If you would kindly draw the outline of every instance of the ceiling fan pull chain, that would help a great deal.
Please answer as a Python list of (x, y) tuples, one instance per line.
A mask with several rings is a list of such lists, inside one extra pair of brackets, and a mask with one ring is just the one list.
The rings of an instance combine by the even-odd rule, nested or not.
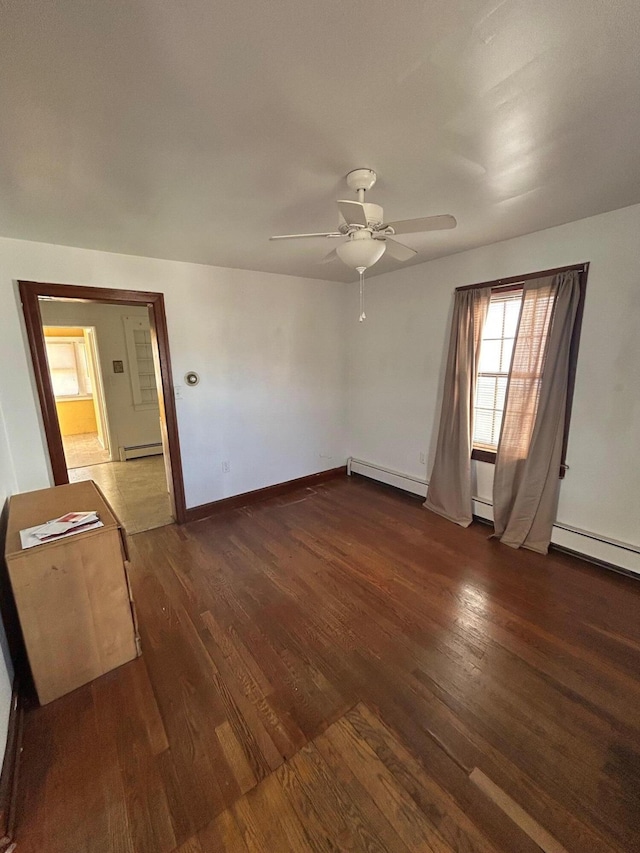
[(360, 312), (359, 321), (362, 322), (366, 319), (366, 316), (364, 306), (364, 274), (365, 268), (361, 266), (358, 270), (360, 278)]

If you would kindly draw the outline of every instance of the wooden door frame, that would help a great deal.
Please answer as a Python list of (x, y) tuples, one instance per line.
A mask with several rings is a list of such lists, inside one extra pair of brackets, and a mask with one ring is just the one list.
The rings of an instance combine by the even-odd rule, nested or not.
[(162, 392), (159, 396), (162, 430), (163, 448), (171, 475), (169, 486), (175, 519), (179, 523), (186, 521), (186, 506), (175, 400), (163, 293), (26, 281), (18, 281), (19, 288), (47, 443), (55, 486), (68, 483), (69, 479), (51, 379), (48, 367), (39, 298), (48, 297), (133, 306), (149, 308), (152, 339), (155, 343), (154, 352), (161, 379)]
[(111, 425), (109, 420), (106, 402), (104, 375), (97, 337), (97, 331), (95, 325), (82, 328), (89, 352), (88, 358), (90, 365), (90, 376), (93, 387), (94, 401), (98, 431), (98, 438), (103, 432), (103, 448), (108, 451), (110, 460), (113, 461), (113, 446)]

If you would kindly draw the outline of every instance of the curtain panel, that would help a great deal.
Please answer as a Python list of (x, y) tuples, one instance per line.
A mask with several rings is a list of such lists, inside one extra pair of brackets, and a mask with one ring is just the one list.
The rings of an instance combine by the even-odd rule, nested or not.
[(547, 554), (557, 510), (560, 485), (559, 479), (567, 401), (571, 343), (580, 297), (580, 275), (574, 270), (553, 276), (525, 281), (521, 311), (506, 394), (505, 406), (495, 465), (493, 495), (495, 535), (505, 544), (515, 548), (524, 547)]
[(491, 287), (459, 291), (455, 293), (452, 323), (436, 452), (424, 507), (464, 527), (472, 522), (471, 465), (474, 401), (482, 332), (491, 297)]

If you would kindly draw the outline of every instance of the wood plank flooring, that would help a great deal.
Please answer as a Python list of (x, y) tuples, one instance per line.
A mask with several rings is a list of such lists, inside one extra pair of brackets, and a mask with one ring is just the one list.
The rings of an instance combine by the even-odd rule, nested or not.
[(62, 699), (27, 713), (17, 827), (18, 853), (208, 853), (212, 851), (434, 851), (438, 853), (539, 853), (540, 849), (473, 780), (486, 777), (568, 853), (629, 853), (640, 850), (640, 583), (568, 557), (517, 552), (488, 539), (488, 529), (477, 524), (465, 531), (424, 510), (416, 500), (358, 478), (346, 478), (182, 527), (168, 526), (131, 537), (133, 582), (143, 642), (143, 657)]
[[(449, 853), (462, 849), (490, 853), (497, 849), (451, 797), (432, 781), (423, 768), (390, 730), (361, 703), (344, 716), (221, 814), (178, 849), (201, 851), (223, 851), (231, 836), (234, 840), (231, 849), (281, 851), (327, 851), (336, 850), (408, 853), (421, 850)], [(511, 838), (528, 849), (539, 849), (527, 844), (527, 838), (512, 829)], [(483, 799), (469, 784), (468, 796)]]

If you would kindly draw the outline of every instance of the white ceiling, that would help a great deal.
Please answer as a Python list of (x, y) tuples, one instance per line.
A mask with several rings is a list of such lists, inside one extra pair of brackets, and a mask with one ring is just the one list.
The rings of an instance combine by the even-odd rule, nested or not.
[[(640, 3), (636, 0), (348, 0), (41, 0), (2, 0), (0, 7), (0, 113), (3, 127), (0, 151), (0, 231), (1, 235), (128, 253), (348, 281), (356, 275), (340, 263), (317, 265), (334, 244), (322, 239), (269, 243), (270, 234), (330, 230), (338, 223), (334, 198), (351, 197), (342, 179), (354, 167), (373, 167), (380, 177), (367, 199), (383, 205), (388, 220), (452, 212), (460, 222), (457, 230), (402, 238), (420, 252), (413, 263), (640, 202)], [(392, 262), (384, 257), (368, 275), (391, 270)]]

